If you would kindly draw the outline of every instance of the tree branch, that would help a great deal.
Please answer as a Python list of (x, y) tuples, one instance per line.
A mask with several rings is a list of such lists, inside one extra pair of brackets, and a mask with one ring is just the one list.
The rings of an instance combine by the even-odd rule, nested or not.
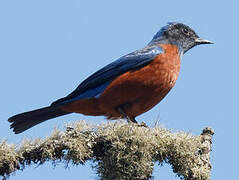
[(205, 128), (200, 136), (196, 136), (182, 132), (173, 133), (167, 129), (159, 127), (149, 128), (142, 124), (125, 123), (121, 122), (109, 123), (101, 125), (89, 125), (81, 121), (72, 126), (68, 126), (64, 133), (56, 129), (50, 136), (43, 140), (37, 139), (33, 141), (28, 140), (24, 140), (19, 147), (9, 144), (5, 141), (0, 142), (0, 175), (4, 178), (9, 177), (10, 174), (19, 169), (24, 169), (26, 165), (37, 164), (42, 164), (47, 161), (51, 161), (55, 164), (61, 162), (66, 164), (70, 163), (75, 164), (84, 164), (87, 160), (91, 160), (97, 163), (96, 167), (97, 173), (101, 179), (151, 179), (154, 163), (157, 162), (160, 164), (167, 163), (171, 164), (174, 173), (186, 180), (209, 180), (211, 167), (209, 156), (210, 155), (213, 131), (211, 128)]

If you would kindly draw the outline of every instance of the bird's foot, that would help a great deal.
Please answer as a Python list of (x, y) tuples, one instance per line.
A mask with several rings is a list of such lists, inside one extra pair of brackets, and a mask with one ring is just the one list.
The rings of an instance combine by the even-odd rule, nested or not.
[(138, 123), (137, 126), (142, 127), (150, 128), (145, 124), (147, 123), (142, 122), (140, 123)]

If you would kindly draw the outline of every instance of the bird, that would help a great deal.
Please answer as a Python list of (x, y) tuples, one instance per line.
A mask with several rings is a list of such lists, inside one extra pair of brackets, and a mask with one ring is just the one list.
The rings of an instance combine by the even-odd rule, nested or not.
[(127, 120), (128, 122), (137, 123), (136, 117), (148, 111), (161, 101), (165, 97), (175, 84), (179, 74), (181, 58), (187, 51), (195, 46), (203, 44), (212, 44), (213, 42), (199, 37), (194, 30), (185, 24), (176, 22), (170, 22), (164, 26), (154, 35), (152, 40), (143, 48), (121, 57), (97, 71), (82, 82), (73, 92), (66, 96), (55, 101), (49, 106), (15, 115), (9, 118), (10, 126), (16, 134), (20, 133), (34, 126), (47, 120), (72, 113), (79, 113), (92, 116), (104, 116), (108, 119), (117, 119), (122, 118)]

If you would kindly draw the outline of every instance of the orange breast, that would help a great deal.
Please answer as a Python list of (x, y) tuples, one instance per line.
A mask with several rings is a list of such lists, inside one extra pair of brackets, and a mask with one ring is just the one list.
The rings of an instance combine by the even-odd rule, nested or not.
[(121, 105), (125, 105), (124, 109), (126, 114), (130, 117), (134, 117), (139, 115), (149, 110), (163, 99), (174, 85), (178, 76), (180, 68), (180, 55), (178, 50), (176, 46), (172, 45), (161, 45), (165, 52), (156, 57), (153, 62), (146, 66), (142, 68), (128, 72), (116, 78), (105, 90), (101, 95), (98, 100), (99, 107), (104, 114), (110, 118), (115, 117), (119, 117), (120, 115), (116, 110), (117, 107)]
[(73, 102), (62, 107), (65, 111), (81, 113), (87, 115), (104, 115), (110, 118), (116, 118), (122, 116), (115, 110), (119, 106), (124, 105), (124, 110), (126, 114), (130, 117), (135, 117), (149, 110), (163, 99), (174, 85), (178, 76), (180, 67), (180, 56), (177, 47), (173, 45), (161, 45), (165, 52), (158, 56), (148, 65), (138, 69), (125, 73), (121, 75), (111, 82), (111, 83), (104, 91), (99, 98), (84, 99)]

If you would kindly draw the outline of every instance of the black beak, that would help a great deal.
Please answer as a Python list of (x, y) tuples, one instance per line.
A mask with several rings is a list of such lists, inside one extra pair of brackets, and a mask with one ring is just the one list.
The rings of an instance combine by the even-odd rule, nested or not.
[(195, 39), (195, 42), (197, 45), (202, 44), (213, 44), (213, 42), (211, 41), (200, 38), (196, 38), (198, 39)]

